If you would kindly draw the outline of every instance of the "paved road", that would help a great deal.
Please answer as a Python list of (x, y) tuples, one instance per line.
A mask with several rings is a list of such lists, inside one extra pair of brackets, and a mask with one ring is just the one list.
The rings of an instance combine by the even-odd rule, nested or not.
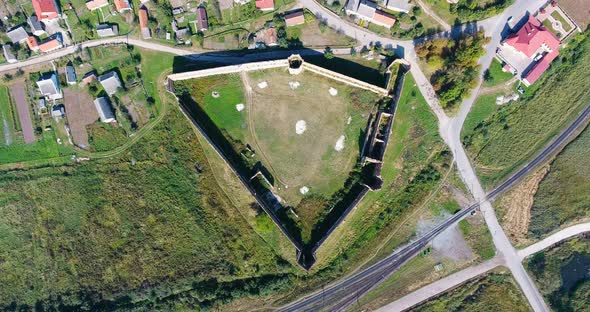
[[(437, 296), (465, 282), (489, 271), (494, 268), (503, 264), (503, 260), (496, 256), (495, 258), (478, 265), (470, 267), (442, 279), (419, 289), (381, 308), (377, 311), (400, 311), (408, 309), (429, 299)], [(518, 251), (517, 252), (521, 260), (533, 254), (545, 249), (562, 241), (586, 232), (590, 232), (590, 222), (588, 223), (578, 224), (564, 229), (536, 243)]]
[(442, 293), (449, 290), (491, 270), (505, 262), (498, 255), (492, 259), (475, 266), (470, 267), (446, 277), (419, 289), (377, 310), (379, 312), (397, 312), (406, 310)]
[(590, 232), (590, 222), (571, 226), (553, 234), (546, 238), (517, 252), (518, 256), (522, 259), (556, 244), (561, 241), (586, 232)]

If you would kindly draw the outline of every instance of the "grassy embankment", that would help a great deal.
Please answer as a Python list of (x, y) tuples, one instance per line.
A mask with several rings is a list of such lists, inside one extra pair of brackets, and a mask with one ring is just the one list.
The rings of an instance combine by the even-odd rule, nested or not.
[(500, 14), (503, 10), (514, 2), (513, 0), (459, 0), (457, 4), (452, 4), (444, 0), (425, 0), (424, 2), (441, 18), (451, 25), (455, 24), (457, 22), (462, 23), (472, 21), (482, 20), (492, 16)]
[(540, 238), (559, 228), (590, 217), (590, 191), (590, 156), (590, 128), (587, 128), (560, 153), (550, 165), (550, 171), (539, 184), (539, 188), (535, 194), (531, 212), (531, 221), (529, 225), (528, 235), (536, 239)]
[(492, 306), (494, 311), (511, 312), (531, 310), (526, 300), (515, 281), (509, 273), (498, 273), (492, 272), (458, 287), (410, 310), (413, 311), (488, 311)]
[(544, 251), (537, 253), (525, 260), (525, 266), (538, 287), (541, 293), (554, 311), (587, 311), (590, 295), (590, 280), (587, 273), (590, 269), (590, 239), (582, 237), (575, 238)]
[(467, 149), (468, 155), (473, 159), (478, 175), (486, 187), (490, 187), (496, 184), (529, 159), (573, 119), (590, 102), (590, 89), (586, 87), (590, 79), (590, 39), (583, 40), (586, 33), (573, 38), (568, 45), (567, 49), (561, 50), (561, 56), (553, 62), (552, 66), (535, 85), (527, 90), (522, 100), (502, 106), (493, 113), (489, 115), (482, 114), (479, 121), (474, 117), (469, 117), (468, 125), (476, 125), (470, 129), (465, 126), (463, 142)]

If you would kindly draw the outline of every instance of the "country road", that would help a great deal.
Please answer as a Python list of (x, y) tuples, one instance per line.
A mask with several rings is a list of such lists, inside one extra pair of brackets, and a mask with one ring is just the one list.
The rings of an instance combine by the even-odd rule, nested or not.
[[(421, 288), (393, 302), (384, 306), (377, 311), (381, 312), (395, 312), (405, 310), (438, 296), (447, 291), (462, 284), (495, 268), (503, 264), (503, 260), (497, 256), (494, 258), (475, 266), (469, 267)], [(517, 252), (519, 256), (523, 259), (531, 255), (554, 245), (562, 241), (583, 233), (590, 232), (590, 222), (571, 226), (561, 230), (548, 237)]]

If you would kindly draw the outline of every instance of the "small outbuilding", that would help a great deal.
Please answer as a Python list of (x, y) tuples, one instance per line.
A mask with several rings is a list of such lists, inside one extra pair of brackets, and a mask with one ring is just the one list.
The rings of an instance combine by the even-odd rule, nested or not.
[(8, 63), (15, 63), (18, 61), (13, 52), (11, 46), (10, 46), (7, 44), (6, 44), (2, 46), (3, 52), (4, 57)]
[(54, 105), (51, 111), (51, 116), (55, 118), (63, 118), (65, 115), (65, 109), (64, 105), (60, 105)]
[(103, 24), (99, 24), (96, 29), (98, 37), (107, 37), (114, 36), (118, 35), (118, 27), (117, 25)]
[(74, 66), (73, 65), (70, 61), (66, 66), (65, 68), (66, 80), (69, 85), (73, 85), (77, 83), (77, 78)]
[(45, 31), (42, 24), (34, 14), (27, 19), (28, 26), (29, 25), (33, 35), (38, 36), (45, 34)]
[(197, 10), (197, 22), (198, 30), (201, 31), (206, 31), (208, 28), (208, 19), (206, 10), (204, 7), (200, 6)]
[(21, 26), (11, 30), (6, 33), (7, 37), (11, 40), (12, 43), (21, 43), (27, 40), (28, 36), (29, 36), (25, 29)]
[(122, 87), (122, 84), (116, 71), (111, 71), (98, 77), (98, 80), (101, 84), (108, 95), (110, 96), (116, 93), (117, 89)]

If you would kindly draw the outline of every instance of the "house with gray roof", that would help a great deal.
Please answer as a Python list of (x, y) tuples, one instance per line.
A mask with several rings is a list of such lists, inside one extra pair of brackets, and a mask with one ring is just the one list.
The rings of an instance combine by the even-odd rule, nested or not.
[(73, 85), (77, 83), (77, 78), (76, 74), (75, 69), (71, 62), (66, 65), (65, 70), (66, 76), (66, 80), (69, 85)]
[(58, 118), (63, 118), (65, 115), (65, 109), (64, 105), (60, 104), (61, 105), (54, 105), (52, 108), (51, 112), (51, 116), (57, 119)]
[(371, 21), (377, 9), (377, 3), (371, 1), (365, 0), (348, 0), (345, 10), (348, 15), (354, 15), (363, 20)]
[(100, 121), (105, 123), (116, 122), (115, 116), (112, 110), (111, 106), (107, 97), (100, 97), (96, 99), (95, 98), (94, 103), (96, 108), (99, 115)]
[(390, 10), (399, 12), (408, 13), (412, 9), (413, 5), (410, 1), (411, 0), (386, 0), (386, 8), (390, 9)]
[(111, 71), (98, 77), (98, 80), (101, 84), (106, 92), (109, 96), (114, 94), (117, 90), (117, 89), (122, 87), (122, 84), (117, 73), (115, 71)]
[(7, 32), (6, 34), (12, 42), (13, 43), (21, 43), (25, 41), (29, 36), (25, 29), (21, 26), (18, 27), (13, 29)]
[(29, 25), (33, 35), (38, 36), (45, 34), (45, 31), (42, 24), (34, 14), (27, 19), (28, 26)]
[(99, 24), (96, 29), (98, 37), (107, 37), (114, 36), (118, 35), (118, 26), (116, 25), (103, 24)]
[(14, 63), (18, 62), (18, 61), (14, 54), (10, 45), (6, 44), (2, 46), (3, 52), (4, 57), (8, 63)]
[(41, 94), (48, 99), (53, 100), (61, 99), (63, 96), (61, 91), (59, 85), (57, 74), (51, 73), (43, 76), (39, 78), (39, 79), (36, 83), (38, 87)]

